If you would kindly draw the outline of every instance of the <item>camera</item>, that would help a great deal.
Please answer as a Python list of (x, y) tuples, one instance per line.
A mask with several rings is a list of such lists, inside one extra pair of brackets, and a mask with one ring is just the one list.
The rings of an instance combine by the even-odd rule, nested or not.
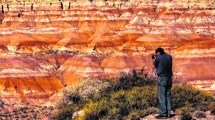
[(152, 56), (152, 59), (154, 59), (158, 56), (154, 54), (152, 54), (151, 58)]

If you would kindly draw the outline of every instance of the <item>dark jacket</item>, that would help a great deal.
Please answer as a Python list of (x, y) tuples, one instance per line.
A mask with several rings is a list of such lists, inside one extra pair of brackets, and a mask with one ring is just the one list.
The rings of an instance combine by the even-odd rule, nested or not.
[(165, 54), (158, 55), (155, 60), (154, 63), (153, 63), (156, 68), (156, 74), (159, 76), (171, 76), (173, 75), (172, 68), (172, 59), (171, 55), (164, 53)]

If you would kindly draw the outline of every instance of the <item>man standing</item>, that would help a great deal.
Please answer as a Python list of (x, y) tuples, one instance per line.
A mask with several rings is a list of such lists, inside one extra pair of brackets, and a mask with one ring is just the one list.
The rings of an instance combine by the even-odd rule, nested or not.
[(168, 118), (170, 117), (171, 107), (171, 96), (172, 78), (172, 74), (173, 76), (172, 69), (172, 59), (171, 55), (165, 53), (163, 48), (157, 48), (155, 52), (156, 55), (154, 56), (155, 58), (154, 64), (154, 68), (156, 68), (156, 73), (158, 76), (158, 94), (159, 104), (160, 114), (155, 118)]

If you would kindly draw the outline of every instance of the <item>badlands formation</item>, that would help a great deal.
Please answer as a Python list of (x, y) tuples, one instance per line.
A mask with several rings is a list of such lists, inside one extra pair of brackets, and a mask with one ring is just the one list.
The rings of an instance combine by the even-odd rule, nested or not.
[(37, 101), (48, 98), (56, 93), (65, 86), (72, 85), (81, 80), (88, 79), (92, 80), (118, 77), (123, 73), (127, 73), (135, 69), (138, 71), (144, 68), (144, 72), (153, 75), (151, 54), (158, 47), (162, 47), (173, 56), (174, 61), (174, 80), (186, 82), (201, 89), (211, 91), (215, 94), (215, 64), (214, 66), (215, 58), (215, 7), (213, 1), (172, 0), (164, 1), (165, 0), (139, 2), (139, 1), (122, 2), (118, 1), (102, 1), (95, 0), (91, 2), (83, 1), (72, 2), (66, 1), (62, 2), (45, 2), (39, 3), (23, 2), (17, 3), (12, 1), (10, 4), (2, 3), (1, 11), (5, 11), (0, 16), (2, 23), (0, 26), (0, 93), (1, 97), (12, 101), (18, 98), (21, 101)]

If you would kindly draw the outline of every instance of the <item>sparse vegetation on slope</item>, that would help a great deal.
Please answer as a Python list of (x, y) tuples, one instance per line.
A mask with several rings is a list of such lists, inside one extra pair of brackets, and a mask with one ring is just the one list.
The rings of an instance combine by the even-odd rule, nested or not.
[[(0, 115), (0, 119), (3, 120), (8, 120), (23, 119), (27, 120), (28, 119), (43, 119), (48, 118), (50, 117), (53, 110), (54, 110), (53, 106), (47, 106), (35, 105), (28, 103), (21, 103), (17, 102), (17, 103), (13, 101), (9, 101), (1, 100), (0, 98), (0, 110), (1, 108)], [(15, 103), (12, 103), (13, 102)]]
[[(157, 86), (155, 81), (146, 77), (146, 75), (139, 75), (134, 71), (132, 75), (124, 75), (118, 79), (94, 81), (85, 81), (78, 85), (71, 88), (67, 88), (64, 92), (64, 99), (58, 103), (58, 109), (53, 116), (54, 119), (67, 119), (67, 118), (91, 120), (102, 119), (125, 119), (123, 118), (135, 119), (142, 118), (150, 114), (158, 113), (157, 105), (158, 107), (157, 92)], [(209, 94), (198, 90), (189, 86), (185, 85), (178, 84), (174, 84), (172, 90), (172, 96), (173, 110), (181, 114), (181, 119), (186, 119), (191, 118), (194, 111), (206, 111), (210, 110), (210, 106), (212, 106), (212, 102), (214, 102), (214, 98)]]

